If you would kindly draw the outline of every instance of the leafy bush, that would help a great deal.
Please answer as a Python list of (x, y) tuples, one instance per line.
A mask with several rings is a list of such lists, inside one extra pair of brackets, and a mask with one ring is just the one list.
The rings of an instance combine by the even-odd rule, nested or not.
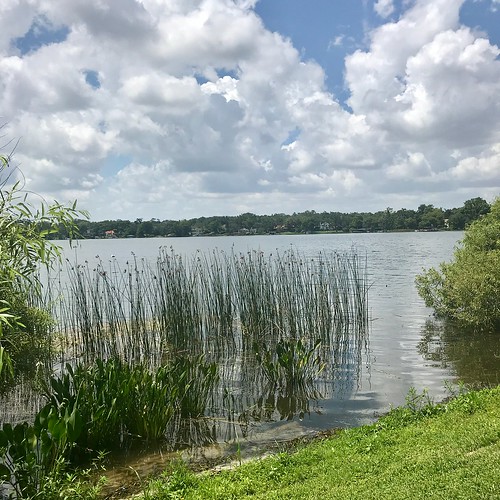
[(455, 250), (454, 259), (451, 263), (442, 263), (438, 270), (431, 268), (415, 278), (419, 293), (425, 301), (426, 305), (435, 309), (436, 315), (457, 320), (465, 324), (479, 329), (492, 330), (500, 326), (500, 197), (491, 205), (491, 211), (480, 219), (471, 224), (465, 233), (461, 246)]
[(52, 328), (55, 322), (47, 311), (33, 304), (28, 290), (22, 291), (20, 287), (15, 291), (4, 287), (2, 296), (9, 305), (8, 311), (15, 314), (15, 321), (9, 321), (2, 326), (2, 342), (12, 361), (13, 373), (26, 375), (33, 378), (38, 368), (41, 364), (49, 368), (52, 351)]
[[(36, 361), (46, 354), (50, 321), (48, 315), (37, 307), (37, 303), (32, 303), (32, 297), (41, 297), (41, 285), (36, 273), (40, 266), (50, 267), (56, 258), (60, 258), (60, 248), (45, 238), (58, 231), (59, 226), (64, 226), (71, 237), (76, 230), (75, 220), (78, 215), (85, 214), (76, 209), (76, 202), (68, 208), (58, 203), (48, 204), (40, 197), (33, 204), (21, 181), (11, 182), (16, 169), (11, 167), (11, 156), (0, 156), (0, 323), (2, 327), (0, 334), (0, 376), (4, 367), (11, 362), (15, 369), (23, 364), (27, 366), (34, 366)], [(29, 361), (25, 356), (28, 351), (31, 357)], [(38, 359), (33, 358), (38, 354)]]

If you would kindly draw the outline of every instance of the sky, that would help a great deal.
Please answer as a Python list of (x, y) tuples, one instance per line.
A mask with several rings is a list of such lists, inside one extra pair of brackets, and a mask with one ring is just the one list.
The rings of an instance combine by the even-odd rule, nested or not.
[(92, 220), (152, 218), (175, 220), (217, 215), (292, 213), (306, 210), (344, 212), (415, 208), (423, 203), (445, 208), (461, 207), (466, 200), (479, 196), (491, 202), (500, 192), (500, 0), (2, 0), (0, 4), (0, 115), (3, 155), (17, 143), (12, 162), (22, 170), (26, 189), (62, 203), (78, 200), (78, 207), (89, 211)]

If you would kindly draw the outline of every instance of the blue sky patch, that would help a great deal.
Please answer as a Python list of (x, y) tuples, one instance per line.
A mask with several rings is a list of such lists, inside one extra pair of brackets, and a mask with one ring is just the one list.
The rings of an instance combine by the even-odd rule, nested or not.
[(44, 16), (38, 16), (33, 22), (30, 28), (23, 37), (20, 37), (13, 40), (13, 44), (20, 52), (23, 56), (31, 52), (34, 52), (46, 45), (64, 42), (67, 38), (71, 30), (66, 26), (56, 27), (49, 22)]
[(132, 162), (132, 157), (126, 154), (121, 155), (119, 154), (110, 154), (106, 159), (102, 166), (100, 173), (106, 178), (115, 176), (118, 172), (124, 168)]
[(281, 145), (281, 146), (285, 146), (290, 144), (297, 140), (301, 132), (300, 128), (296, 126), (296, 128), (290, 131), (287, 138)]
[(324, 68), (328, 87), (342, 103), (349, 95), (345, 93), (343, 80), (344, 62), (346, 54), (363, 45), (366, 25), (378, 21), (373, 12), (364, 2), (349, 0), (316, 0), (313, 8), (309, 2), (284, 0), (260, 0), (255, 7), (257, 14), (262, 17), (265, 25), (269, 30), (278, 32), (292, 39), (294, 45), (304, 60), (314, 60)]
[(494, 10), (494, 2), (489, 9), (480, 8), (471, 0), (465, 2), (460, 11), (460, 21), (466, 25), (481, 32), (486, 33), (491, 44), (500, 45), (500, 7), (496, 10)]
[(228, 76), (234, 79), (238, 79), (238, 75), (236, 70), (232, 70), (222, 69), (217, 68), (216, 71), (218, 78), (222, 78), (226, 76)]
[(95, 89), (100, 89), (101, 85), (99, 78), (99, 74), (97, 71), (93, 70), (84, 70), (83, 73), (85, 76), (85, 80), (88, 85)]

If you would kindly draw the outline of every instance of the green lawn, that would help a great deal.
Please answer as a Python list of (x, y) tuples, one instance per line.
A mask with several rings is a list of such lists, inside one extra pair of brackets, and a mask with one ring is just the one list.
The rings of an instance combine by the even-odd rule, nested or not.
[(266, 499), (406, 499), (500, 499), (500, 387), (464, 394), (445, 404), (431, 405), (422, 397), (411, 408), (398, 408), (372, 425), (340, 431), (333, 437), (312, 443), (292, 453), (281, 453), (265, 459), (254, 461), (228, 471), (196, 475), (181, 466), (164, 475), (162, 479), (151, 482), (144, 494), (144, 499), (238, 499), (243, 498)]

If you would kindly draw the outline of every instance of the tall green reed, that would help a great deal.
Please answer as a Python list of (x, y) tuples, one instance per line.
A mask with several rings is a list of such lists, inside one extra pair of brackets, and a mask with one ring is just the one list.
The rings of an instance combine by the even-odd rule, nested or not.
[(114, 260), (107, 267), (101, 262), (93, 270), (86, 264), (69, 268), (69, 284), (64, 304), (63, 329), (81, 343), (81, 354), (103, 357), (115, 355), (137, 359), (151, 359), (172, 351), (188, 351), (194, 355), (219, 350), (230, 352), (240, 348), (251, 352), (255, 340), (277, 342), (284, 332), (288, 338), (317, 340), (327, 338), (346, 325), (366, 326), (366, 308), (367, 294), (366, 271), (357, 255), (325, 254), (310, 258), (293, 251), (266, 255), (256, 250), (243, 254), (215, 252), (210, 255), (195, 254), (190, 260), (162, 248), (155, 265), (132, 258), (122, 270)]
[(212, 390), (218, 381), (218, 369), (216, 363), (206, 363), (204, 354), (193, 357), (183, 356), (176, 357), (171, 364), (171, 371), (172, 379), (178, 391), (179, 412), (181, 417), (198, 417), (204, 415)]
[(242, 412), (260, 400), (269, 387), (268, 377), (261, 368), (264, 358), (285, 346), (294, 347), (321, 357), (324, 369), (313, 374), (314, 383), (323, 383), (321, 393), (327, 393), (335, 380), (351, 382), (360, 368), (362, 354), (366, 348), (368, 325), (368, 291), (366, 259), (354, 251), (344, 254), (324, 252), (311, 256), (292, 250), (268, 254), (258, 251), (243, 253), (214, 251), (208, 254), (197, 252), (188, 258), (177, 255), (172, 248), (161, 248), (156, 262), (147, 262), (133, 256), (122, 266), (114, 259), (91, 266), (87, 264), (70, 266), (69, 277), (58, 312), (64, 346), (69, 344), (68, 356), (91, 363), (96, 359), (118, 358), (132, 364), (141, 363), (153, 370), (183, 356), (218, 365), (220, 377), (212, 394), (217, 399), (212, 406), (218, 406), (223, 413), (223, 392), (229, 388), (235, 396), (234, 413)]

